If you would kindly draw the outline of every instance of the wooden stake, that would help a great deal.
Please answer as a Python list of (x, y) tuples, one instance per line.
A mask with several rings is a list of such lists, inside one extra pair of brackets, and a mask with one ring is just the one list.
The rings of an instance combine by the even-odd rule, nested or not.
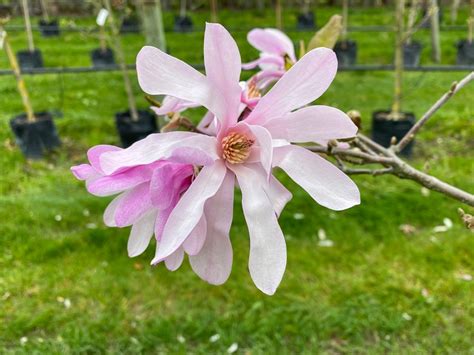
[(50, 19), (48, 11), (48, 7), (47, 0), (40, 0), (40, 4), (42, 9), (43, 20), (49, 23)]
[(396, 0), (396, 34), (395, 57), (395, 70), (394, 93), (394, 99), (390, 115), (391, 119), (397, 120), (401, 118), (401, 107), (402, 85), (403, 68), (404, 64), (403, 57), (403, 43), (404, 31), (403, 27), (404, 17), (404, 12), (405, 0)]
[(118, 26), (116, 25), (111, 5), (109, 0), (103, 0), (105, 7), (109, 13), (109, 23), (112, 33), (112, 38), (114, 42), (115, 46), (115, 50), (117, 54), (118, 60), (119, 65), (121, 69), (123, 77), (125, 90), (127, 95), (128, 103), (132, 120), (133, 121), (138, 121), (139, 117), (133, 92), (130, 79), (128, 73), (124, 52), (120, 38)]
[(29, 10), (28, 1), (26, 0), (22, 0), (22, 4), (24, 16), (28, 42), (28, 48), (30, 52), (34, 52), (35, 50), (31, 25)]
[(23, 105), (25, 109), (27, 116), (27, 121), (31, 123), (36, 121), (36, 117), (34, 116), (34, 112), (30, 101), (28, 92), (24, 81), (21, 75), (21, 71), (15, 55), (10, 45), (8, 37), (6, 31), (5, 32), (1, 26), (0, 28), (0, 34), (3, 30), (4, 39), (3, 45), (5, 50), (15, 77), (17, 84), (18, 90), (22, 99)]
[(342, 31), (341, 38), (344, 42), (347, 38), (348, 16), (349, 1), (350, 0), (342, 0)]
[(283, 0), (276, 0), (275, 9), (276, 23), (276, 27), (281, 30), (282, 30), (283, 25), (282, 24), (282, 14), (281, 1)]
[(215, 23), (218, 21), (217, 10), (217, 0), (210, 0), (211, 14), (211, 21)]
[(431, 0), (432, 15), (431, 18), (431, 31), (432, 53), (432, 59), (438, 64), (441, 60), (441, 51), (440, 40), (439, 31), (440, 33), (439, 24), (439, 9), (437, 0)]
[(157, 47), (163, 51), (167, 50), (166, 49), (166, 40), (163, 22), (161, 0), (140, 0), (139, 2), (141, 13), (143, 27), (143, 31), (145, 35), (146, 44), (151, 45)]

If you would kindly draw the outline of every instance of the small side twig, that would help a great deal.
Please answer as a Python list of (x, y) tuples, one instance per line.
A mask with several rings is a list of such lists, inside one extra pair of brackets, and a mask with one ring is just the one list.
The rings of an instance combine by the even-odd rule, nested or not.
[(471, 81), (474, 80), (474, 72), (471, 72), (464, 78), (458, 83), (454, 82), (450, 89), (425, 113), (422, 117), (406, 134), (399, 142), (398, 144), (393, 146), (391, 150), (396, 153), (400, 152), (413, 140), (415, 136), (418, 132), (428, 120), (430, 118), (454, 95)]

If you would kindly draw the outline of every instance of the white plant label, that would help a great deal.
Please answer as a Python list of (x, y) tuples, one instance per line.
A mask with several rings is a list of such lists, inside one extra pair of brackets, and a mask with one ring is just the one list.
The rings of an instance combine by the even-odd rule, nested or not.
[(3, 49), (4, 45), (4, 43), (6, 36), (6, 32), (3, 30), (1, 30), (0, 33), (0, 50)]
[(100, 27), (104, 26), (106, 21), (109, 14), (109, 12), (104, 8), (102, 8), (99, 12), (97, 16), (96, 22)]

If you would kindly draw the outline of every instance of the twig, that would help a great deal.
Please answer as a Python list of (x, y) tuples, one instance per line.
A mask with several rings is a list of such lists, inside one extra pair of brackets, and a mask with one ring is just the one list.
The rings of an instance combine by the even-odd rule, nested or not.
[(474, 80), (474, 72), (471, 72), (464, 78), (458, 83), (454, 82), (449, 91), (444, 94), (422, 117), (405, 135), (400, 141), (397, 145), (393, 146), (391, 150), (396, 153), (400, 152), (405, 148), (408, 143), (413, 140), (415, 136), (431, 116), (437, 111), (455, 94), (471, 81)]

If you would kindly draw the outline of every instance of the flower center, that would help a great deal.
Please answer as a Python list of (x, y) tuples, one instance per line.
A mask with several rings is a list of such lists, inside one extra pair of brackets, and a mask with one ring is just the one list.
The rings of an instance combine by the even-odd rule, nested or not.
[(257, 86), (257, 82), (255, 77), (254, 77), (249, 81), (247, 89), (247, 96), (249, 99), (253, 98), (257, 98), (261, 97), (261, 94)]
[(248, 158), (250, 154), (250, 149), (254, 142), (254, 140), (250, 139), (241, 133), (233, 132), (228, 135), (222, 139), (222, 158), (232, 164), (237, 164), (245, 162)]

